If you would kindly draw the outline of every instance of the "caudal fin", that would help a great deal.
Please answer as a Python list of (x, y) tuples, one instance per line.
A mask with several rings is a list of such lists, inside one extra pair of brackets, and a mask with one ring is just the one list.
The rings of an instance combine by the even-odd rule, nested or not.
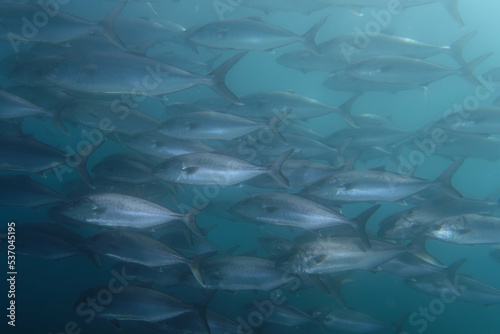
[(208, 305), (217, 292), (217, 290), (213, 290), (200, 302), (194, 305), (194, 311), (196, 315), (197, 313), (198, 319), (203, 326), (206, 331), (206, 332), (210, 334), (211, 332), (208, 321), (207, 320), (207, 316), (206, 314)]
[(73, 155), (69, 156), (67, 160), (73, 164), (73, 166), (79, 174), (80, 176), (90, 187), (95, 188), (93, 185), (92, 180), (88, 172), (86, 165), (89, 157), (101, 146), (105, 139), (103, 139), (95, 143), (92, 143), (84, 147)]
[(324, 24), (328, 18), (329, 17), (324, 17), (323, 19), (318, 22), (306, 32), (306, 33), (302, 35), (303, 39), (303, 44), (307, 47), (311, 49), (318, 54), (321, 53), (315, 41), (315, 39), (316, 35), (319, 30)]
[(227, 73), (242, 57), (249, 52), (243, 52), (234, 56), (227, 60), (218, 67), (207, 76), (210, 80), (209, 87), (213, 89), (217, 93), (231, 102), (238, 105), (244, 105), (239, 98), (229, 90), (225, 83), (225, 77)]
[(449, 46), (449, 56), (453, 58), (456, 62), (462, 66), (466, 64), (466, 62), (464, 58), (463, 57), (463, 50), (465, 46), (468, 42), (471, 39), (476, 35), (477, 31), (473, 31), (464, 35)]
[(412, 241), (408, 247), (408, 251), (426, 262), (439, 267), (442, 267), (443, 265), (440, 261), (428, 253), (425, 247), (426, 239), (426, 237), (421, 235), (416, 238)]
[(349, 125), (355, 128), (359, 128), (352, 117), (351, 110), (352, 110), (352, 106), (357, 99), (361, 96), (361, 94), (357, 94), (346, 101), (341, 105), (339, 106), (340, 114)]
[(449, 282), (451, 286), (451, 290), (453, 290), (453, 294), (454, 293), (460, 296), (461, 292), (458, 285), (457, 278), (457, 273), (460, 268), (467, 260), (468, 259), (462, 259), (455, 262), (448, 266), (445, 270), (446, 274), (446, 278)]
[(200, 264), (205, 260), (209, 258), (218, 253), (217, 251), (212, 251), (214, 252), (210, 252), (200, 255), (199, 255), (191, 259), (188, 263), (188, 264), (193, 275), (200, 284), (204, 287), (206, 287), (206, 284), (201, 273), (200, 268)]
[(475, 85), (479, 84), (482, 85), (484, 84), (478, 80), (473, 74), (474, 69), (485, 60), (493, 54), (493, 52), (490, 52), (475, 59), (461, 67), (460, 72), (462, 77)]
[(465, 25), (463, 20), (458, 10), (458, 0), (441, 0), (440, 2), (445, 8), (453, 19), (454, 20), (458, 23), (461, 28)]
[(289, 181), (282, 173), (281, 169), (283, 164), (290, 156), (294, 151), (294, 148), (283, 153), (279, 156), (276, 159), (272, 164), (268, 172), (269, 176), (270, 176), (276, 181), (282, 185), (288, 188), (290, 187), (290, 185)]
[(371, 248), (371, 244), (369, 240), (368, 236), (366, 232), (366, 226), (369, 219), (379, 208), (382, 205), (375, 205), (366, 210), (359, 215), (353, 219), (352, 218), (353, 226), (356, 231), (364, 245), (369, 249)]
[(98, 26), (103, 35), (110, 41), (117, 46), (122, 49), (126, 49), (126, 47), (116, 33), (115, 34), (114, 25), (115, 19), (119, 16), (125, 6), (126, 6), (127, 2), (123, 2), (123, 3), (119, 5), (115, 8), (102, 20), (98, 22)]
[(439, 186), (442, 190), (453, 198), (462, 199), (463, 195), (454, 188), (451, 181), (453, 177), (456, 172), (462, 165), (466, 158), (461, 158), (449, 166), (440, 176), (436, 181), (439, 183)]
[[(198, 226), (196, 222), (196, 217), (199, 212), (196, 208), (193, 208), (187, 212), (183, 221), (190, 231), (201, 237), (204, 237), (204, 235), (200, 228)], [(192, 244), (192, 239), (188, 237), (188, 241)]]

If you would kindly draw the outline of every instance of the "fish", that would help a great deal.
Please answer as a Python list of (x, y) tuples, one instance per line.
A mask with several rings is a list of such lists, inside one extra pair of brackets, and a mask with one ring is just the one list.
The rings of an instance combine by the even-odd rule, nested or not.
[(117, 104), (113, 101), (80, 100), (70, 104), (59, 111), (62, 119), (69, 123), (74, 125), (78, 124), (87, 126), (91, 128), (98, 129), (104, 132), (108, 132), (130, 135), (136, 135), (141, 133), (150, 131), (160, 126), (161, 122), (155, 118), (148, 115), (136, 109), (129, 108), (125, 103)]
[(283, 134), (283, 140), (281, 140), (277, 137), (272, 137), (270, 141), (267, 136), (255, 136), (258, 138), (252, 138), (245, 142), (238, 144), (238, 151), (242, 153), (247, 153), (258, 152), (260, 156), (276, 156), (288, 150), (293, 150), (292, 157), (299, 159), (306, 159), (314, 157), (327, 157), (327, 161), (334, 161), (337, 166), (341, 165), (339, 154), (339, 150), (326, 145), (316, 140), (301, 135), (287, 134)]
[[(458, 0), (401, 0), (391, 5), (390, 9), (397, 13), (407, 8), (435, 3), (440, 3), (448, 11), (450, 15), (460, 27), (464, 27), (464, 22), (458, 10)], [(349, 9), (356, 9), (358, 12), (365, 8), (381, 8), (385, 9), (389, 7), (385, 0), (320, 0), (319, 1), (332, 6), (345, 7)]]
[(458, 270), (468, 259), (459, 260), (447, 266), (437, 266), (429, 263), (410, 253), (404, 253), (380, 265), (375, 270), (375, 272), (382, 271), (392, 273), (405, 278), (411, 278), (426, 275), (440, 275), (449, 279), (450, 282), (455, 282), (455, 277)]
[(416, 87), (413, 83), (391, 82), (372, 81), (351, 76), (343, 70), (332, 75), (323, 81), (323, 86), (334, 91), (349, 92), (360, 94), (367, 92), (387, 92), (394, 93), (402, 91), (411, 90), (415, 89)]
[(121, 52), (107, 52), (91, 51), (86, 53), (72, 54), (62, 58), (48, 59), (44, 64), (43, 80), (53, 85), (76, 92), (98, 94), (139, 94), (149, 96), (165, 95), (201, 85), (206, 85), (233, 103), (239, 104), (242, 102), (225, 86), (224, 79), (226, 74), (246, 53), (240, 53), (227, 60), (209, 74), (205, 76), (200, 75), (142, 56)]
[(283, 286), (293, 281), (295, 278), (289, 275), (284, 275), (282, 271), (276, 268), (275, 263), (276, 262), (256, 257), (244, 256), (226, 256), (206, 260), (194, 264), (192, 270), (199, 283), (206, 289), (215, 289), (233, 291), (247, 290), (270, 291)]
[(332, 147), (339, 148), (346, 145), (350, 149), (354, 148), (356, 149), (365, 148), (371, 146), (387, 146), (403, 142), (410, 139), (417, 137), (418, 133), (392, 127), (378, 126), (364, 126), (357, 128), (345, 128), (337, 131), (326, 138), (325, 142)]
[(87, 170), (86, 165), (87, 160), (96, 149), (102, 144), (102, 140), (88, 145), (73, 154), (69, 154), (28, 136), (1, 136), (0, 139), (0, 170), (5, 171), (12, 171), (30, 173), (41, 175), (48, 171), (54, 170), (67, 164), (76, 169), (79, 174), (86, 183), (92, 186), (92, 182)]
[[(189, 313), (168, 320), (158, 324), (156, 328), (159, 330), (173, 334), (185, 334), (187, 330), (190, 333), (207, 333), (204, 327), (197, 322), (194, 315)], [(224, 316), (207, 308), (206, 317), (211, 334), (235, 333), (239, 330), (241, 325), (238, 324)]]
[[(320, 329), (324, 330), (323, 324), (320, 318), (316, 318), (299, 309), (291, 304), (285, 301), (281, 303), (273, 305), (271, 314), (265, 318), (265, 322), (269, 323), (276, 324), (288, 327), (295, 327), (303, 325), (310, 323), (317, 325)], [(263, 305), (267, 305), (268, 300), (257, 299), (252, 302), (245, 305), (245, 308), (249, 313), (253, 311), (260, 311), (259, 306)]]
[(36, 105), (29, 101), (23, 98), (6, 91), (0, 90), (0, 119), (12, 120), (32, 116), (39, 116), (46, 117), (52, 120), (54, 123), (63, 133), (67, 134), (68, 132), (64, 125), (62, 124), (58, 113), (53, 110), (48, 110)]
[(180, 139), (170, 137), (153, 130), (152, 132), (144, 132), (131, 137), (120, 137), (123, 144), (140, 153), (148, 155), (152, 157), (167, 159), (172, 157), (191, 153), (210, 152), (214, 150), (213, 148), (205, 144), (201, 141)]
[(176, 183), (196, 185), (211, 185), (226, 186), (235, 185), (262, 174), (268, 174), (285, 187), (289, 187), (289, 182), (283, 175), (281, 171), (281, 167), (286, 160), (293, 152), (293, 150), (289, 150), (280, 155), (269, 167), (258, 166), (243, 160), (224, 155), (209, 152), (195, 153), (182, 155), (170, 158), (161, 163), (153, 169), (153, 175), (165, 181)]
[(456, 284), (459, 293), (453, 292), (452, 283), (438, 275), (429, 275), (406, 279), (404, 283), (411, 288), (423, 293), (438, 297), (445, 295), (449, 299), (463, 301), (486, 306), (498, 304), (500, 303), (500, 289), (475, 279), (471, 276), (458, 274), (456, 277)]
[(482, 214), (462, 214), (464, 215), (451, 216), (435, 221), (428, 227), (424, 233), (425, 236), (436, 240), (458, 244), (474, 245), (481, 244), (500, 244), (500, 217)]
[[(207, 300), (197, 305), (190, 304), (186, 304), (180, 300), (157, 290), (138, 286), (129, 285), (119, 288), (119, 293), (114, 293), (112, 299), (101, 312), (96, 313), (97, 317), (111, 321), (113, 325), (120, 328), (119, 321), (129, 321), (133, 320), (147, 322), (155, 323), (170, 319), (186, 313), (192, 313), (196, 315), (199, 322), (203, 324), (204, 328), (210, 333), (209, 327), (205, 316)], [(89, 311), (89, 306), (86, 302), (87, 298), (92, 298), (100, 291), (108, 287), (94, 287), (83, 292), (75, 304), (77, 314), (86, 315)]]
[(246, 198), (240, 201), (233, 206), (232, 211), (252, 220), (275, 225), (297, 227), (312, 231), (318, 231), (321, 235), (321, 230), (338, 226), (339, 225), (349, 225), (357, 232), (367, 247), (370, 247), (368, 237), (365, 230), (366, 224), (372, 213), (379, 208), (376, 206), (354, 219), (349, 219), (336, 211), (315, 202), (299, 196), (285, 193), (261, 193)]
[(57, 211), (58, 214), (77, 222), (103, 227), (123, 227), (137, 229), (150, 229), (154, 230), (166, 227), (174, 221), (181, 221), (195, 233), (201, 236), (202, 234), (197, 225), (195, 219), (196, 213), (192, 212), (182, 213), (177, 213), (155, 203), (133, 196), (125, 195), (117, 193), (97, 193), (82, 196), (71, 200), (58, 206)]
[(455, 198), (464, 198), (458, 191), (454, 189), (450, 180), (463, 163), (463, 159), (455, 162), (451, 165), (434, 181), (430, 181), (417, 178), (410, 176), (375, 170), (357, 170), (337, 172), (326, 178), (301, 190), (300, 194), (308, 197), (332, 201), (351, 202), (357, 202), (390, 201), (397, 202), (427, 189), (436, 187), (444, 192)]
[(314, 40), (317, 33), (326, 21), (327, 16), (317, 23), (301, 36), (294, 33), (265, 22), (257, 18), (250, 18), (228, 19), (210, 22), (205, 24), (187, 29), (185, 38), (193, 44), (192, 48), (196, 50), (196, 45), (202, 46), (215, 49), (240, 50), (248, 50), (269, 51), (292, 43), (299, 42), (315, 51), (319, 51)]
[(424, 128), (424, 131), (428, 131), (435, 128), (439, 128), (447, 131), (451, 131), (468, 134), (480, 134), (487, 135), (499, 133), (500, 115), (500, 108), (479, 108), (470, 113), (454, 112), (446, 115), (438, 121)]
[[(291, 188), (300, 187), (305, 187), (326, 177), (339, 169), (337, 167), (313, 161), (296, 159), (289, 159), (284, 162), (281, 169), (283, 174), (289, 182)], [(244, 183), (256, 187), (269, 188), (276, 189), (282, 189), (285, 187), (267, 175), (261, 175), (247, 181)]]
[(96, 253), (124, 262), (139, 264), (151, 267), (160, 267), (178, 264), (190, 264), (191, 261), (156, 239), (150, 236), (137, 232), (113, 229), (95, 234), (86, 239), (85, 246)]
[(380, 221), (378, 235), (380, 237), (392, 239), (411, 239), (424, 232), (428, 226), (437, 221), (452, 215), (488, 212), (495, 211), (498, 207), (498, 202), (492, 199), (481, 200), (469, 199), (439, 199), (435, 201), (425, 202), (420, 205), (401, 211), (396, 212), (384, 218)]
[[(151, 182), (158, 181), (158, 178), (152, 175), (152, 169), (147, 165), (135, 160), (125, 157), (115, 156), (111, 155), (103, 159), (92, 167), (91, 172), (97, 177), (103, 178), (111, 181), (126, 182), (136, 184), (141, 184)], [(155, 160), (151, 161), (156, 164)]]
[[(440, 156), (453, 158), (470, 157), (491, 161), (495, 161), (500, 159), (500, 139), (493, 136), (488, 136), (477, 134), (462, 133), (451, 131), (443, 131), (438, 144), (434, 146), (434, 150), (433, 154)], [(418, 141), (409, 141), (406, 146), (411, 149), (418, 148), (417, 143), (429, 138), (427, 136), (418, 136)]]
[(416, 240), (408, 246), (402, 245), (396, 245), (386, 242), (373, 239), (370, 240), (371, 248), (368, 250), (358, 237), (338, 235), (324, 237), (299, 245), (293, 249), (291, 253), (285, 255), (277, 261), (277, 267), (284, 271), (296, 274), (301, 274), (318, 275), (338, 273), (351, 270), (369, 270), (378, 266), (390, 260), (403, 253), (410, 252), (433, 264), (441, 265), (441, 263), (425, 251), (425, 240), (421, 239)]
[(98, 268), (98, 264), (93, 256), (84, 246), (84, 238), (78, 234), (53, 223), (26, 223), (17, 227), (18, 233), (24, 237), (16, 242), (17, 253), (23, 255), (57, 261), (71, 257), (81, 255), (85, 256), (94, 267)]
[(184, 278), (185, 276), (190, 274), (190, 271), (185, 264), (170, 265), (166, 268), (169, 270), (164, 270), (161, 268), (152, 268), (141, 264), (130, 262), (118, 262), (113, 265), (113, 269), (120, 273), (124, 272), (127, 278), (131, 280), (137, 281), (142, 283), (154, 285), (160, 287), (175, 287), (183, 284)]
[(67, 198), (62, 194), (40, 183), (33, 180), (27, 175), (0, 175), (0, 206), (21, 206), (33, 209), (43, 206), (55, 204), (65, 201)]
[(355, 333), (367, 333), (374, 332), (386, 329), (394, 329), (393, 325), (385, 323), (380, 320), (376, 319), (371, 316), (352, 309), (347, 309), (336, 307), (330, 308), (326, 311), (323, 311), (324, 315), (322, 317), (322, 322), (327, 329)]
[(398, 56), (379, 56), (352, 63), (343, 71), (348, 75), (354, 78), (384, 84), (400, 84), (406, 86), (423, 87), (433, 82), (455, 74), (475, 84), (480, 83), (476, 77), (472, 73), (476, 66), (477, 66), (489, 57), (492, 53), (488, 53), (475, 59), (464, 65), (459, 69), (453, 69), (422, 60), (408, 57)]
[(282, 66), (298, 70), (304, 73), (307, 73), (312, 71), (329, 72), (334, 73), (345, 69), (348, 64), (346, 61), (323, 54), (319, 54), (313, 51), (306, 49), (302, 49), (300, 50), (293, 50), (283, 54), (276, 58), (276, 62)]
[(261, 247), (272, 256), (277, 257), (289, 252), (294, 248), (294, 242), (288, 239), (283, 238), (276, 236), (263, 236), (259, 237), (258, 241)]
[[(193, 57), (182, 54), (178, 54), (173, 51), (168, 51), (164, 52), (147, 55), (151, 58), (159, 61), (165, 63), (187, 70), (198, 73), (208, 73), (213, 71), (215, 63), (220, 57), (222, 55), (216, 55), (207, 60), (199, 60)], [(175, 102), (168, 104), (172, 106), (179, 104), (189, 104), (187, 103)], [(199, 109), (209, 110), (205, 108), (201, 108)], [(200, 110), (190, 110), (193, 111), (202, 111)]]
[(276, 0), (271, 3), (269, 1), (261, 0), (249, 0), (241, 3), (244, 6), (261, 10), (266, 14), (277, 11), (296, 12), (307, 14), (326, 8), (328, 5), (316, 0), (310, 0), (306, 1), (302, 0)]
[[(209, 111), (199, 111), (201, 112), (186, 113), (169, 119), (159, 126), (156, 131), (171, 137), (179, 139), (198, 140), (232, 140), (260, 130), (267, 130), (272, 132), (274, 136), (283, 141), (286, 141), (277, 129), (277, 122), (271, 120), (269, 124), (259, 123), (236, 116), (219, 112)], [(288, 110), (283, 116), (285, 118), (292, 110)]]
[(39, 116), (54, 117), (53, 113), (38, 106), (20, 97), (3, 90), (0, 90), (0, 119), (6, 119), (6, 120), (25, 117), (30, 116), (41, 115)]
[[(40, 7), (33, 4), (1, 4), (0, 9), (2, 25), (0, 28), (0, 40), (9, 41), (17, 54), (20, 45), (30, 42), (60, 44), (83, 37), (96, 32), (101, 34), (118, 46), (122, 48), (123, 44), (120, 39), (115, 33), (113, 27), (116, 18), (121, 12), (125, 4), (119, 5), (113, 10), (102, 20), (97, 22), (89, 21), (70, 15), (59, 10), (54, 10), (51, 6), (48, 10), (50, 11), (50, 18)], [(35, 26), (34, 21), (38, 14), (37, 13), (45, 14), (46, 22), (42, 28)], [(32, 21), (18, 19), (22, 17), (31, 18)], [(37, 20), (36, 24), (41, 24)]]
[(118, 17), (114, 23), (114, 29), (116, 34), (125, 46), (136, 46), (140, 47), (150, 42), (148, 41), (159, 42), (172, 39), (180, 36), (186, 29), (181, 25), (173, 21), (158, 17)]
[(281, 115), (284, 110), (291, 109), (290, 118), (301, 120), (308, 119), (332, 113), (337, 113), (346, 119), (349, 119), (349, 113), (341, 108), (327, 105), (316, 100), (290, 91), (272, 91), (270, 92), (260, 92), (247, 95), (241, 98), (243, 105), (233, 105), (228, 107), (226, 111), (234, 115), (249, 118), (260, 118), (267, 119), (275, 117), (282, 118)]
[(451, 44), (446, 46), (442, 46), (429, 44), (413, 39), (382, 32), (374, 36), (369, 36), (369, 41), (360, 45), (358, 39), (359, 35), (355, 33), (334, 36), (318, 45), (323, 55), (330, 57), (339, 61), (343, 60), (345, 64), (379, 56), (402, 56), (414, 58), (425, 59), (440, 54), (447, 54), (460, 65), (467, 64), (463, 57), (463, 50), (468, 41), (477, 34), (476, 30), (466, 34)]

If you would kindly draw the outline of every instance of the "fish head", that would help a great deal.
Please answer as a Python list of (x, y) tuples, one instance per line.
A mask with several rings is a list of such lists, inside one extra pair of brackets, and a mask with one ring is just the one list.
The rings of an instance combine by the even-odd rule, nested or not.
[(152, 174), (165, 181), (175, 182), (181, 180), (183, 175), (187, 173), (185, 163), (179, 159), (171, 158), (173, 159), (168, 159), (162, 163), (152, 169)]
[(264, 208), (265, 204), (259, 197), (251, 196), (240, 201), (233, 205), (231, 209), (232, 211), (245, 217), (254, 218), (262, 215), (262, 211)]
[(284, 274), (302, 274), (307, 272), (306, 270), (309, 268), (310, 264), (304, 256), (303, 252), (300, 251), (300, 249), (293, 249), (285, 254), (284, 254), (278, 258), (275, 265), (278, 270), (283, 271)]
[(177, 182), (195, 179), (197, 178), (197, 173), (200, 167), (196, 162), (190, 162), (189, 159), (184, 159), (183, 156), (179, 156), (168, 159), (156, 167), (152, 169), (152, 174), (165, 181)]
[(440, 220), (428, 227), (425, 233), (427, 236), (436, 238), (442, 240), (446, 240), (453, 239), (456, 235), (461, 233), (466, 230), (466, 222), (464, 217), (460, 215), (448, 217)]

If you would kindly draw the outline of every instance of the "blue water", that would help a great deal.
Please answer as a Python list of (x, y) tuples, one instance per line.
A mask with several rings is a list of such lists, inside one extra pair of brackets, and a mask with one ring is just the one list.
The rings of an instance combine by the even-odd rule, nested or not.
[[(18, 255), (17, 260), (16, 305), (16, 327), (6, 326), (5, 305), (7, 286), (2, 278), (2, 327), (9, 333), (72, 333), (115, 333), (119, 332), (103, 319), (97, 319), (89, 323), (75, 312), (74, 305), (81, 292), (91, 287), (108, 283), (111, 277), (112, 260), (105, 258), (99, 271), (82, 257), (74, 257), (57, 262)], [(446, 45), (470, 31), (477, 31), (477, 35), (465, 46), (464, 57), (469, 61), (488, 52), (495, 52), (474, 71), (478, 75), (498, 65), (500, 61), (500, 45), (498, 41), (500, 4), (496, 0), (459, 1), (459, 9), (466, 26), (460, 29), (440, 4), (430, 4), (408, 9), (392, 18), (389, 29), (392, 33), (438, 45)], [(228, 73), (226, 84), (239, 97), (259, 91), (293, 90), (297, 93), (337, 107), (353, 94), (328, 90), (320, 83), (328, 77), (328, 73), (316, 72), (304, 73), (278, 65), (275, 60), (280, 54), (303, 47), (296, 43), (269, 52), (251, 51)], [(402, 91), (396, 94), (375, 92), (363, 94), (354, 105), (353, 114), (372, 113), (391, 118), (395, 127), (415, 131), (431, 121), (439, 120), (454, 103), (459, 103), (474, 92), (475, 87), (456, 75), (430, 84), (426, 94), (421, 90)], [(435, 298), (417, 292), (405, 286), (401, 277), (386, 273), (355, 272), (351, 281), (343, 286), (342, 293), (349, 307), (389, 323), (405, 312), (413, 313), (429, 307)], [(355, 15), (347, 9), (334, 7), (309, 14), (278, 12), (267, 14), (242, 6), (235, 6), (233, 11), (226, 13), (225, 19), (258, 16), (267, 22), (301, 34), (326, 15), (329, 19), (319, 32), (316, 41), (320, 42), (334, 35), (349, 33), (373, 20), (366, 11), (364, 16)], [(447, 305), (426, 327), (405, 325), (404, 329), (410, 333), (496, 334), (500, 331), (500, 310), (499, 305), (488, 307), (458, 301)], [(500, 265), (488, 257), (490, 246), (463, 246), (427, 241), (428, 251), (447, 265), (462, 258), (469, 258), (459, 272), (500, 288)], [(256, 241), (263, 230), (290, 238), (291, 233), (287, 228), (269, 227), (260, 228), (252, 224), (231, 222), (202, 212), (198, 221), (199, 226), (220, 225), (208, 235), (210, 240), (224, 249), (240, 244), (239, 253), (254, 250), (261, 256), (266, 255)], [(455, 188), (470, 198), (484, 198), (500, 187), (500, 166), (498, 162), (469, 158), (453, 178)], [(181, 2), (153, 4), (159, 15), (188, 27), (219, 19), (211, 1), (183, 0)], [(63, 149), (69, 145), (74, 148), (81, 138), (80, 128), (68, 126), (71, 136), (62, 135), (52, 123), (35, 118), (23, 121), (23, 133), (33, 133), (36, 139)], [(256, 298), (268, 298), (269, 293), (248, 291), (232, 294), (220, 292), (210, 304), (211, 308), (233, 320), (240, 316), (247, 317), (242, 305)], [(62, 7), (63, 11), (90, 20), (98, 20), (115, 7), (116, 2), (72, 0)], [(46, 207), (33, 210), (20, 207), (0, 207), (0, 229), (6, 228), (7, 222), (14, 221), (20, 225), (27, 222), (47, 222)], [(332, 305), (334, 301), (317, 290), (309, 289), (287, 297), (290, 302), (303, 310)], [(415, 176), (433, 180), (450, 164), (450, 160), (430, 154), (416, 171)], [(327, 135), (348, 125), (337, 115), (328, 115), (309, 120), (308, 125), (317, 132)], [(207, 86), (167, 95), (168, 102), (193, 102), (199, 98), (216, 96)], [(107, 155), (128, 150), (115, 143), (109, 141), (89, 159), (89, 169)], [(244, 186), (240, 188), (229, 187), (221, 189), (215, 200), (243, 198), (255, 191)], [(130, 3), (123, 11), (122, 16), (156, 16), (145, 3)], [(400, 209), (399, 205), (386, 203), (371, 219), (368, 229), (376, 232), (379, 220)], [(141, 110), (163, 121), (167, 119), (157, 101), (148, 100), (141, 105)], [(121, 333), (157, 333), (147, 325), (124, 321)], [(217, 50), (213, 52), (200, 47), (200, 58), (221, 54), (225, 60), (236, 52)], [(59, 190), (62, 184), (49, 173), (46, 178), (32, 176), (36, 180)], [(199, 299), (188, 291), (171, 289), (166, 292), (191, 301)], [(429, 59), (444, 66), (457, 67), (451, 58), (442, 55)], [(345, 207), (344, 213), (350, 217), (357, 215), (366, 205)], [(190, 203), (194, 187), (187, 187), (186, 193), (180, 195), (181, 202)], [(7, 42), (0, 43), (0, 59), (12, 53)], [(72, 229), (84, 237), (96, 231), (86, 228)], [(6, 77), (0, 77), (0, 83), (4, 88), (14, 85)], [(487, 107), (500, 92), (496, 91), (483, 104)], [(315, 328), (303, 327), (298, 332), (320, 332)], [(65, 175), (64, 182), (79, 176), (74, 173)], [(3, 240), (0, 246), (4, 252), (6, 245)], [(179, 51), (189, 53), (177, 44)], [(73, 321), (77, 328), (67, 327)]]

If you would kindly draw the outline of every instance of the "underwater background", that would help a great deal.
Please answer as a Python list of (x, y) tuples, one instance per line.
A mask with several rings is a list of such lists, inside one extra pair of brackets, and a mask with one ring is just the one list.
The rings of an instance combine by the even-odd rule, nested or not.
[[(148, 324), (137, 322), (123, 322), (119, 331), (105, 320), (97, 318), (89, 323), (75, 312), (75, 305), (81, 293), (89, 288), (107, 284), (112, 277), (113, 260), (104, 256), (98, 270), (81, 255), (55, 261), (28, 256), (16, 255), (16, 327), (8, 326), (6, 316), (2, 317), (2, 333), (64, 333), (67, 323), (74, 320), (80, 333), (158, 333), (162, 331)], [(499, 22), (500, 3), (493, 0), (459, 0), (458, 9), (465, 24), (462, 28), (438, 2), (408, 8), (393, 17), (385, 32), (435, 45), (448, 45), (470, 31), (477, 32), (464, 48), (463, 58), (467, 61), (488, 53), (494, 53), (474, 70), (477, 77), (500, 64)], [(268, 51), (249, 51), (226, 76), (226, 84), (236, 96), (241, 97), (256, 92), (289, 90), (331, 106), (339, 106), (354, 94), (331, 90), (321, 84), (332, 74), (318, 71), (304, 72), (282, 66), (275, 61), (279, 56), (293, 50), (305, 48), (298, 42)], [(352, 115), (371, 113), (390, 119), (394, 127), (416, 132), (430, 122), (440, 120), (455, 103), (461, 103), (475, 92), (476, 86), (458, 76), (453, 75), (432, 83), (425, 89), (414, 89), (395, 93), (385, 92), (365, 92), (357, 99), (352, 108)], [(399, 276), (383, 272), (356, 271), (342, 287), (342, 296), (350, 308), (367, 314), (386, 323), (391, 323), (405, 312), (412, 313), (428, 307), (435, 298), (410, 289)], [(299, 34), (303, 33), (324, 17), (329, 17), (316, 36), (317, 44), (336, 35), (352, 33), (357, 26), (364, 30), (365, 24), (374, 20), (367, 8), (358, 13), (346, 7), (329, 7), (310, 13), (275, 11), (268, 13), (241, 5), (235, 1), (223, 15), (224, 19), (259, 17), (266, 22)], [(500, 310), (498, 305), (487, 306), (457, 301), (449, 304), (424, 328), (404, 323), (403, 329), (409, 333), (470, 333), (493, 334), (500, 330)], [(222, 249), (238, 246), (236, 254), (254, 251), (261, 257), (268, 256), (257, 241), (262, 234), (291, 238), (298, 233), (281, 226), (259, 225), (227, 220), (208, 211), (202, 211), (196, 220), (200, 227), (216, 225), (207, 238)], [(128, 2), (119, 17), (159, 17), (176, 22), (187, 28), (221, 19), (212, 0), (184, 0), (180, 1), (151, 2), (157, 15), (146, 2)], [(463, 258), (468, 259), (459, 271), (500, 289), (500, 264), (489, 256), (491, 245), (457, 245), (428, 239), (427, 251), (447, 265)], [(500, 166), (496, 158), (489, 159), (468, 158), (453, 178), (453, 187), (469, 198), (483, 199), (500, 189)], [(74, 147), (82, 140), (81, 126), (66, 124), (69, 135), (62, 134), (52, 122), (28, 116), (22, 123), (22, 132), (64, 151), (67, 146)], [(234, 321), (247, 315), (244, 305), (252, 300), (269, 298), (269, 292), (239, 291), (232, 293), (221, 291), (211, 300), (209, 308)], [(205, 97), (216, 97), (215, 93), (205, 85), (167, 95), (164, 101), (148, 99), (140, 103), (140, 110), (162, 121), (167, 120), (169, 116), (162, 107), (163, 103), (191, 103)], [(118, 5), (116, 1), (72, 0), (61, 6), (63, 12), (91, 21), (97, 21)], [(0, 206), (1, 228), (6, 230), (8, 222), (14, 221), (18, 227), (29, 222), (49, 222), (47, 206), (31, 209), (19, 206)], [(240, 51), (199, 48), (199, 54), (178, 43), (160, 43), (149, 50), (154, 53), (167, 50), (205, 61), (220, 53), (219, 63)], [(331, 297), (314, 288), (287, 295), (288, 302), (304, 311), (337, 303)], [(328, 114), (307, 120), (306, 126), (324, 137), (349, 126), (338, 114)], [(434, 181), (450, 164), (451, 159), (430, 153), (412, 176)], [(88, 170), (106, 156), (131, 150), (110, 138), (88, 159)], [(212, 202), (240, 199), (257, 192), (254, 188), (245, 185), (238, 187), (221, 187)], [(399, 203), (384, 203), (369, 221), (367, 230), (376, 232), (381, 219), (403, 208)], [(63, 183), (79, 177), (74, 171), (63, 176), (63, 182), (49, 172), (45, 177), (31, 175), (33, 179), (61, 193)], [(187, 302), (198, 302), (204, 296), (190, 287), (180, 287), (160, 289)], [(306, 325), (295, 328), (266, 328), (263, 332), (322, 332), (316, 326)], [(342, 211), (345, 216), (354, 217), (369, 206), (365, 203), (345, 205)], [(178, 202), (190, 205), (197, 186), (186, 186), (185, 192), (178, 191)], [(426, 60), (456, 69), (457, 63), (445, 55), (437, 55)], [(69, 226), (70, 230), (86, 237), (100, 231), (94, 228)], [(0, 43), (0, 60), (13, 54), (9, 42)], [(480, 103), (490, 107), (500, 94), (500, 86), (496, 86), (490, 97)], [(379, 160), (358, 163), (356, 169), (367, 169), (380, 166)], [(175, 202), (165, 196), (157, 202), (176, 211)], [(0, 76), (0, 84), (3, 89), (16, 85), (5, 76)], [(3, 278), (1, 287), (2, 300), (6, 300), (8, 286)], [(6, 257), (7, 241), (2, 239), (0, 246)], [(17, 232), (15, 241), (22, 243), (23, 233)], [(384, 329), (379, 333), (392, 333), (394, 329)], [(395, 167), (389, 163), (388, 169), (394, 171)]]

